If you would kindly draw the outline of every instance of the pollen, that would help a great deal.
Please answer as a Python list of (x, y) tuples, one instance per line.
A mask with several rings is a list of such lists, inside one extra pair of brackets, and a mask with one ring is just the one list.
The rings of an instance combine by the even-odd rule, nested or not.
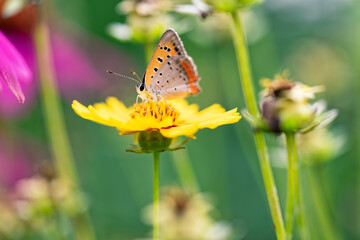
[(169, 119), (170, 118), (174, 122), (179, 118), (180, 114), (180, 112), (175, 109), (174, 108), (171, 104), (168, 105), (163, 101), (159, 102), (156, 102), (158, 103), (152, 102), (135, 104), (134, 106), (134, 110), (130, 113), (130, 117), (133, 119), (137, 118), (150, 117), (151, 117), (157, 120), (161, 121), (165, 119)]

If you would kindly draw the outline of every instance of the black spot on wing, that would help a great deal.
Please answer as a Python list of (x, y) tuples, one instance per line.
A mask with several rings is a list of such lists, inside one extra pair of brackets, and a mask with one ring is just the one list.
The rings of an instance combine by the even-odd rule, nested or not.
[(160, 62), (163, 62), (163, 59), (159, 57), (156, 59)]
[(156, 73), (158, 70), (158, 68), (155, 67), (154, 70)]

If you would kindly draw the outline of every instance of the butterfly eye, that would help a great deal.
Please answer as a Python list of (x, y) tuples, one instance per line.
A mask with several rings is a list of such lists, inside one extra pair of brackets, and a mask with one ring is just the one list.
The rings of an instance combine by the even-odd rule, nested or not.
[(141, 84), (139, 88), (140, 91), (143, 91), (144, 89), (144, 84)]

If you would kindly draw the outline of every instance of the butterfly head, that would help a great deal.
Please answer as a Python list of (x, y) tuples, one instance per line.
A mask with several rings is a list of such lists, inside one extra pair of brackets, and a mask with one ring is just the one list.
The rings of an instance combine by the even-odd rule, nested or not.
[(152, 94), (148, 91), (146, 87), (145, 82), (140, 83), (137, 87), (136, 85), (136, 90), (138, 94), (139, 97), (144, 100), (152, 100), (153, 98)]

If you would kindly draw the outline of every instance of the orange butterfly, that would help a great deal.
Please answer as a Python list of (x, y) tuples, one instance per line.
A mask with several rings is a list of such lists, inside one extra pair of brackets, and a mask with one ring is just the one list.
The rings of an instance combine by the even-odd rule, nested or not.
[(183, 44), (178, 35), (173, 29), (168, 29), (162, 36), (158, 44), (141, 82), (136, 88), (138, 95), (144, 102), (151, 101), (156, 102), (164, 100), (179, 98), (183, 98), (189, 95), (195, 95), (201, 91), (199, 84), (200, 79), (198, 75), (196, 66), (190, 56), (188, 56), (184, 48)]

